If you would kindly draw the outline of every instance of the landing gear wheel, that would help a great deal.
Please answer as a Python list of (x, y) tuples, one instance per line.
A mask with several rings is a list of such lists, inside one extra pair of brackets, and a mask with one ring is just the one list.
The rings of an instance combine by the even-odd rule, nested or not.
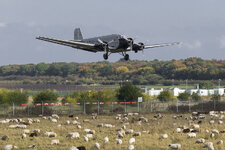
[(129, 55), (127, 53), (124, 57), (124, 58), (127, 62), (129, 59)]
[(108, 54), (106, 52), (104, 55), (103, 53), (103, 57), (106, 61), (108, 58)]

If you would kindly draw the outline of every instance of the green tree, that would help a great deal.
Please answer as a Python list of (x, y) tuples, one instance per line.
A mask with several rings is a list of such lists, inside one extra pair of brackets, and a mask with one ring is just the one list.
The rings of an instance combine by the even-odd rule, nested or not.
[(198, 101), (201, 100), (201, 95), (200, 97), (197, 93), (193, 93), (191, 96), (192, 100)]
[(173, 98), (174, 98), (172, 94), (169, 90), (165, 90), (161, 92), (157, 97), (157, 99), (159, 99), (161, 101), (168, 101), (173, 100)]
[(28, 101), (28, 97), (26, 93), (25, 92), (21, 93), (20, 91), (12, 91), (8, 92), (8, 94), (7, 99), (8, 97), (7, 102), (9, 104), (13, 104), (11, 103), (20, 104), (27, 103)]
[(178, 97), (177, 98), (182, 101), (184, 100), (188, 100), (190, 96), (190, 94), (185, 92), (184, 93), (180, 93)]
[(34, 98), (33, 103), (50, 102), (57, 102), (58, 95), (53, 92), (50, 90), (45, 90), (40, 92), (39, 91), (36, 95), (35, 93), (33, 100)]
[(201, 83), (200, 81), (199, 88), (202, 89), (212, 89), (214, 85), (213, 84), (211, 81), (202, 81)]
[(117, 90), (117, 94), (116, 95), (118, 100), (121, 101), (125, 101), (123, 100), (130, 101), (135, 100), (135, 101), (139, 98), (137, 97), (141, 97), (142, 95), (142, 94), (139, 87), (136, 86), (131, 83), (128, 82), (126, 83)]

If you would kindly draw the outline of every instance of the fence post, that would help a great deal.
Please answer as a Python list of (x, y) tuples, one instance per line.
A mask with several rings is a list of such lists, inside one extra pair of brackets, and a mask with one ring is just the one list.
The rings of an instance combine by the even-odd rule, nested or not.
[(84, 114), (86, 114), (86, 108), (85, 99), (84, 101), (84, 107), (83, 105), (84, 109)]
[(150, 103), (150, 110), (152, 113), (152, 100)]
[(125, 108), (125, 114), (127, 112), (126, 108), (127, 110), (126, 105), (126, 99), (125, 102), (125, 106), (124, 104)]
[(191, 112), (191, 108), (190, 99), (189, 102), (189, 112)]
[(13, 117), (15, 114), (15, 110), (14, 101), (13, 104)]
[(176, 105), (177, 113), (178, 111), (178, 101), (177, 99)]
[(215, 99), (213, 99), (214, 103), (214, 112), (215, 110)]
[(138, 106), (137, 104), (138, 108), (138, 112), (140, 112), (140, 104), (137, 100), (137, 102)]
[(98, 102), (98, 115), (99, 113), (99, 100)]
[(44, 105), (42, 100), (42, 117), (44, 114)]
[(29, 105), (27, 105), (27, 111), (29, 117)]

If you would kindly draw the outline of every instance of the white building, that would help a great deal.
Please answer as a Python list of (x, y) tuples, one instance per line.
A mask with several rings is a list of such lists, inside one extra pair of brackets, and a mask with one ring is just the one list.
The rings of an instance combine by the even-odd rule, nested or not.
[(181, 89), (176, 87), (172, 88), (169, 89), (173, 95), (174, 96), (179, 96), (180, 93), (184, 93), (186, 90), (185, 89)]
[(149, 95), (152, 96), (158, 96), (163, 90), (163, 88), (159, 89), (157, 89), (151, 88), (149, 91)]
[(198, 94), (200, 96), (208, 96), (209, 94), (209, 90), (207, 89), (198, 89), (197, 95)]
[(185, 91), (191, 95), (194, 93), (198, 93), (198, 89), (187, 89), (189, 90)]
[(214, 89), (214, 94), (218, 95), (222, 95), (221, 96), (225, 94), (225, 89), (223, 88), (217, 88), (219, 89)]

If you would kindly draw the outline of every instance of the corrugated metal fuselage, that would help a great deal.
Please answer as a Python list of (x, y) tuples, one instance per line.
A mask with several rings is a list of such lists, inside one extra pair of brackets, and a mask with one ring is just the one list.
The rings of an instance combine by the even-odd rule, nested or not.
[[(113, 53), (122, 52), (126, 51), (129, 46), (128, 42), (121, 36), (123, 35), (115, 34), (111, 34), (113, 35), (109, 35), (97, 37), (85, 39), (81, 40), (80, 42), (88, 43), (93, 44), (95, 44), (94, 48), (79, 48), (87, 51), (92, 51), (93, 53), (93, 51), (97, 52), (101, 51), (104, 52), (104, 47), (102, 45), (99, 41), (100, 40), (106, 43), (108, 43), (108, 47), (110, 47), (109, 52)], [(74, 48), (76, 48), (75, 46)]]

